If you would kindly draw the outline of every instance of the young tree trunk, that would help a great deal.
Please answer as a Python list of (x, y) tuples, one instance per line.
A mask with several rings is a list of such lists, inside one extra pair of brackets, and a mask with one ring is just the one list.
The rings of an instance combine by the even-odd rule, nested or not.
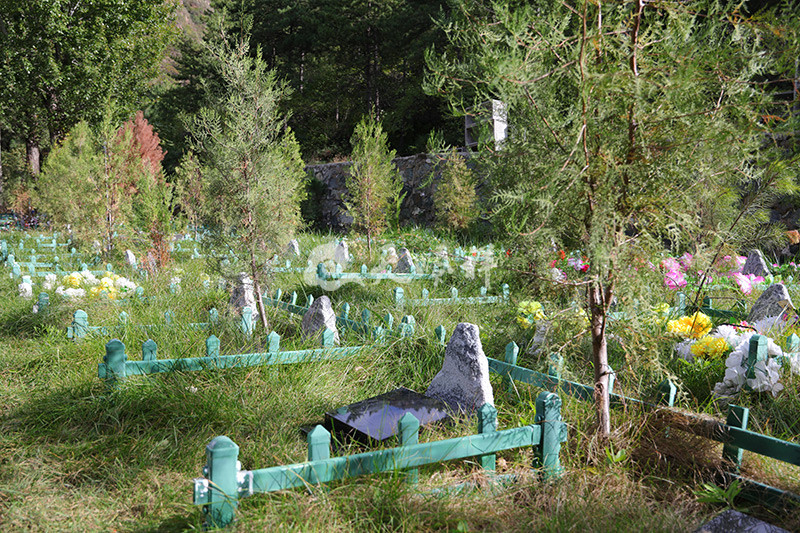
[(598, 280), (589, 287), (589, 303), (591, 315), (591, 329), (595, 383), (594, 390), (594, 397), (598, 421), (598, 434), (604, 438), (610, 435), (609, 371), (606, 334), (606, 323), (607, 313), (611, 297), (613, 293), (611, 284), (605, 285)]
[(33, 176), (38, 176), (40, 172), (40, 147), (38, 139), (33, 135), (26, 139), (26, 149), (27, 163)]
[(265, 308), (263, 301), (262, 293), (260, 283), (254, 279), (254, 289), (256, 292), (256, 299), (257, 303), (258, 311), (263, 329), (265, 333), (269, 330), (268, 322), (266, 317)]

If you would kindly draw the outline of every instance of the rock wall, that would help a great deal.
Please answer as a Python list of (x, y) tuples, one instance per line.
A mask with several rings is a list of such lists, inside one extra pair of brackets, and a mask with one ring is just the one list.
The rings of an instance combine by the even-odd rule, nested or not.
[[(400, 211), (400, 225), (430, 226), (434, 221), (435, 214), (432, 195), (436, 184), (440, 178), (444, 156), (436, 154), (419, 154), (412, 156), (396, 158), (393, 162), (403, 177), (403, 189), (401, 194), (405, 194)], [(343, 204), (348, 192), (345, 183), (347, 170), (352, 162), (343, 162), (309, 166), (305, 169), (317, 181), (312, 188), (312, 197), (307, 200), (306, 216), (313, 219), (314, 223), (322, 228), (329, 228), (335, 231), (348, 231), (353, 221)]]

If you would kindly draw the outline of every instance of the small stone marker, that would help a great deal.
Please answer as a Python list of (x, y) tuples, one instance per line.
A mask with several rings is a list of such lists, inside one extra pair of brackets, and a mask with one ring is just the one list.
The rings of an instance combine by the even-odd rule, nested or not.
[(137, 265), (137, 260), (135, 256), (131, 250), (127, 249), (125, 252), (125, 263), (132, 267), (136, 267)]
[(348, 264), (351, 260), (347, 243), (347, 242), (343, 240), (339, 242), (334, 251), (334, 262), (344, 265)]
[(247, 273), (240, 272), (232, 292), (229, 303), (240, 312), (246, 307), (250, 307), (253, 311), (253, 318), (258, 316), (253, 282)]
[(301, 324), (301, 330), (303, 338), (308, 338), (313, 337), (319, 334), (327, 328), (334, 332), (334, 344), (339, 344), (339, 338), (338, 331), (336, 327), (336, 317), (329, 298), (325, 295), (313, 300), (303, 318)]
[(759, 297), (754, 304), (748, 316), (747, 321), (751, 323), (767, 317), (777, 316), (785, 311), (794, 309), (791, 298), (785, 285), (781, 283), (777, 283), (769, 286)]
[(442, 369), (434, 378), (425, 395), (443, 401), (456, 411), (473, 412), (486, 403), (493, 405), (493, 390), (489, 380), (488, 361), (482, 348), (478, 326), (468, 323), (458, 323), (447, 345)]
[(723, 512), (707, 523), (698, 528), (694, 533), (790, 533), (786, 530), (743, 513), (731, 509)]
[(742, 274), (745, 275), (753, 274), (757, 276), (767, 276), (770, 272), (767, 264), (761, 251), (756, 249), (750, 252), (742, 269)]
[(447, 405), (436, 399), (428, 397), (406, 388), (401, 387), (386, 393), (342, 407), (332, 412), (326, 413), (326, 420), (332, 428), (352, 435), (363, 442), (366, 438), (381, 441), (397, 434), (398, 423), (403, 416), (409, 413), (416, 417), (420, 425), (424, 426), (448, 419)]
[(300, 250), (298, 241), (296, 239), (292, 239), (288, 243), (284, 252), (284, 257), (291, 258), (300, 256)]
[(415, 267), (412, 256), (408, 249), (404, 248), (400, 248), (399, 252), (399, 257), (396, 268), (392, 269), (397, 273), (411, 273), (415, 271)]
[(530, 345), (526, 351), (527, 354), (531, 355), (538, 356), (546, 342), (549, 333), (551, 329), (551, 321), (537, 321), (533, 339)]

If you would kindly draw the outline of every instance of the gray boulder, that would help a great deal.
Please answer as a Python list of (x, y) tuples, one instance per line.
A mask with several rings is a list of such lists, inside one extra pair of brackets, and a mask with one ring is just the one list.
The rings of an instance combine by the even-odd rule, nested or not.
[(404, 248), (400, 248), (398, 252), (398, 259), (396, 268), (393, 270), (397, 273), (410, 273), (415, 271), (415, 266), (411, 255), (408, 249)]
[(258, 315), (258, 310), (254, 287), (254, 283), (246, 272), (240, 272), (232, 290), (229, 304), (240, 312), (245, 307), (250, 307), (253, 311), (254, 320)]
[(769, 286), (759, 297), (754, 304), (747, 318), (747, 322), (753, 323), (764, 318), (776, 316), (787, 310), (794, 310), (793, 305), (786, 286), (781, 283), (777, 283)]
[(750, 252), (742, 269), (742, 274), (745, 275), (753, 274), (757, 276), (766, 276), (770, 273), (768, 265), (761, 251), (756, 249)]
[(493, 405), (493, 390), (489, 380), (489, 372), (488, 361), (483, 351), (478, 326), (467, 323), (458, 323), (447, 345), (442, 368), (432, 381), (425, 395), (445, 402), (455, 411), (473, 412), (486, 403)]
[(289, 258), (299, 257), (300, 255), (299, 243), (296, 239), (292, 239), (288, 243), (284, 252), (284, 257)]
[(301, 333), (304, 338), (311, 338), (321, 334), (327, 328), (334, 332), (334, 344), (339, 344), (339, 337), (336, 325), (336, 316), (328, 296), (323, 295), (313, 301), (308, 310), (303, 317), (301, 324)]

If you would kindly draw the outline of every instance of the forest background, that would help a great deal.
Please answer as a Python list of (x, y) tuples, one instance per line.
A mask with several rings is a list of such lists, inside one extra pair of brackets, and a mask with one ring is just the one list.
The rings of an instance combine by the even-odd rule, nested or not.
[[(287, 1), (183, 0), (175, 3), (153, 0), (138, 3), (136, 9), (119, 0), (104, 8), (97, 2), (29, 2), (23, 7), (13, 1), (0, 0), (0, 40), (4, 44), (0, 60), (5, 79), (0, 85), (0, 179), (4, 203), (7, 207), (19, 186), (37, 174), (51, 148), (78, 122), (99, 123), (107, 102), (114, 100), (120, 124), (140, 108), (159, 136), (165, 153), (163, 164), (166, 175), (171, 175), (188, 147), (185, 123), (205, 105), (220, 83), (204, 42), (219, 39), (219, 34), (206, 30), (224, 15), (227, 34), (236, 37), (244, 27), (251, 27), (251, 49), (261, 48), (265, 61), (293, 90), (285, 105), (292, 110), (289, 126), (296, 134), (306, 163), (342, 160), (350, 151), (350, 139), (360, 118), (374, 109), (399, 156), (425, 151), (427, 138), (433, 130), (450, 144), (460, 144), (462, 123), (448, 113), (445, 101), (423, 93), (424, 51), (430, 47), (444, 44), (444, 36), (432, 20), (446, 8), (446, 2), (410, 0), (375, 2), (357, 0)], [(58, 39), (68, 40), (70, 52), (59, 46)]]

